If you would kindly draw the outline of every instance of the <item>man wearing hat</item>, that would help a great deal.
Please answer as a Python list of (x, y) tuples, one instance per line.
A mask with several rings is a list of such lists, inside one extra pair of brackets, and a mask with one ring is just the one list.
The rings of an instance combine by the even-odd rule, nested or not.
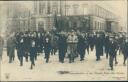
[(91, 51), (93, 51), (95, 43), (95, 39), (94, 34), (90, 34), (89, 37), (89, 43)]
[(30, 57), (31, 65), (30, 69), (33, 69), (33, 66), (35, 66), (35, 62), (33, 61), (36, 59), (34, 59), (37, 54), (36, 55), (36, 50), (37, 46), (36, 48), (36, 43), (34, 35), (31, 36), (30, 47)]
[(18, 44), (20, 44), (21, 32), (17, 32), (15, 35), (16, 39), (16, 43), (15, 41), (16, 47), (17, 55), (20, 62), (20, 56), (19, 58), (20, 55), (19, 51), (20, 45)]
[(25, 56), (25, 50), (24, 46), (25, 48), (24, 37), (23, 33), (21, 33), (19, 38), (18, 41), (18, 58), (20, 62), (20, 66), (23, 66), (23, 56)]
[(105, 45), (104, 43), (105, 49), (106, 56), (107, 60), (108, 58), (109, 53), (108, 55), (109, 52), (109, 35), (107, 33), (105, 36), (105, 41), (104, 39), (105, 43), (104, 41)]
[(30, 45), (30, 39), (28, 35), (28, 34), (27, 30), (24, 34), (24, 46), (25, 50), (24, 48), (25, 54), (26, 55), (24, 55), (26, 59), (27, 63), (28, 62), (28, 58)]
[(58, 43), (59, 57), (59, 62), (64, 63), (64, 59), (67, 49), (67, 43), (65, 34), (61, 33), (62, 34), (56, 34), (58, 37), (58, 42), (56, 43)]
[(88, 43), (87, 47), (87, 51), (89, 55), (89, 33), (86, 33), (86, 38)]
[(124, 58), (124, 60), (123, 64), (126, 65), (126, 61), (128, 57), (128, 37), (123, 41), (122, 46), (122, 51)]
[(49, 61), (50, 53), (52, 48), (51, 43), (51, 38), (49, 33), (48, 32), (45, 36), (44, 41), (44, 49), (46, 62), (47, 64)]
[(103, 52), (103, 47), (102, 42), (103, 42), (101, 37), (100, 34), (97, 34), (96, 41), (95, 46), (96, 44), (96, 61), (99, 61), (100, 60), (100, 56), (102, 56)]
[(84, 59), (85, 53), (85, 49), (86, 49), (88, 45), (87, 40), (85, 37), (84, 33), (81, 33), (78, 37), (77, 52), (79, 53), (80, 57), (80, 61), (83, 61)]
[(113, 62), (116, 55), (117, 50), (117, 46), (114, 39), (114, 36), (110, 36), (110, 37), (109, 41), (110, 39), (109, 46), (109, 65), (111, 68), (112, 71), (113, 69)]
[(118, 40), (119, 40), (119, 38), (116, 34), (114, 37), (114, 41), (116, 45), (116, 49), (115, 58), (115, 64), (118, 64), (117, 59), (117, 52), (119, 49), (120, 45), (118, 44), (120, 44)]

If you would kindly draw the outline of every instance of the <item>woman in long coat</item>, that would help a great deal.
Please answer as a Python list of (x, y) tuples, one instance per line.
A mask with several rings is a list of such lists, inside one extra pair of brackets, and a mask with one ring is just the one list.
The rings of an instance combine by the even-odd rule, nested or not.
[(14, 36), (12, 36), (8, 38), (7, 43), (7, 53), (9, 57), (9, 63), (12, 63), (13, 59), (14, 61), (15, 53), (14, 55), (15, 47), (15, 40)]

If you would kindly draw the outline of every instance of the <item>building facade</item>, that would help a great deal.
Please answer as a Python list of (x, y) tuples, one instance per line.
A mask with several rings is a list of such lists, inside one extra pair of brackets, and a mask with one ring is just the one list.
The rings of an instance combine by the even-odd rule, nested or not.
[(7, 16), (8, 20), (7, 21), (7, 31), (13, 32), (24, 31), (25, 31), (31, 28), (30, 26), (30, 22), (31, 18), (30, 17), (31, 13), (28, 9), (23, 7), (22, 5), (14, 3), (15, 2), (10, 2), (8, 3)]
[[(111, 11), (100, 6), (95, 4), (91, 4), (91, 2), (82, 2), (80, 3), (76, 1), (75, 3), (67, 1), (66, 5), (64, 9), (66, 9), (65, 12), (66, 14), (63, 16), (68, 17), (69, 25), (73, 25), (70, 27), (76, 28), (74, 27), (80, 28), (84, 28), (82, 29), (86, 31), (100, 32), (100, 31), (104, 32), (108, 31), (106, 32), (118, 32), (118, 20), (115, 14), (114, 15)], [(70, 24), (71, 23), (73, 24)]]
[(98, 32), (118, 32), (118, 23), (116, 15), (107, 9), (104, 8), (99, 5), (93, 4), (90, 2), (84, 1), (82, 2), (78, 1), (73, 2), (75, 1), (59, 0), (61, 1), (33, 1), (33, 9), (31, 10), (29, 10), (23, 7), (24, 6), (14, 5), (13, 3), (9, 4), (8, 11), (8, 28), (12, 28), (13, 31), (23, 30), (22, 31), (28, 30), (35, 31), (45, 31), (43, 30), (49, 31), (55, 28), (57, 29), (61, 29), (65, 31), (67, 31), (71, 29), (79, 29), (80, 31), (84, 31), (89, 32), (87, 31)]
[(59, 1), (34, 1), (34, 8), (33, 6), (34, 10), (34, 13), (32, 14), (31, 21), (32, 26), (33, 30), (41, 31), (42, 30), (48, 30), (48, 31), (52, 29), (54, 25), (54, 17), (56, 13), (58, 17), (59, 16), (62, 15), (63, 11), (62, 13), (62, 8), (61, 7), (63, 6), (63, 2)]

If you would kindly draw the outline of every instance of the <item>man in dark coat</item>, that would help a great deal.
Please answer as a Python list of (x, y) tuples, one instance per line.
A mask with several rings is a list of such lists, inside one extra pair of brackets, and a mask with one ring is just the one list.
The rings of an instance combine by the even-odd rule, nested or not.
[(91, 51), (93, 51), (95, 43), (95, 38), (93, 34), (91, 34), (89, 38), (89, 43)]
[(80, 61), (83, 61), (84, 59), (85, 54), (85, 50), (87, 47), (87, 40), (85, 38), (84, 34), (82, 34), (78, 36), (78, 37), (77, 50), (80, 55)]
[(54, 55), (56, 54), (58, 47), (57, 49), (57, 44), (58, 36), (57, 38), (56, 34), (52, 33), (51, 38), (51, 43), (52, 47), (51, 54)]
[(46, 34), (44, 41), (44, 49), (46, 61), (47, 64), (49, 61), (50, 54), (51, 50), (51, 46), (50, 35), (48, 34)]
[(115, 35), (114, 42), (116, 46), (115, 59), (115, 64), (118, 64), (117, 59), (117, 52), (119, 49), (118, 36), (116, 36)]
[(97, 33), (96, 44), (95, 42), (96, 48), (96, 61), (99, 61), (100, 60), (100, 56), (102, 56), (103, 52), (102, 40), (100, 35), (98, 34)]
[(37, 56), (38, 50), (38, 44), (37, 46), (38, 40), (38, 35), (36, 31), (32, 32), (31, 36), (32, 34), (32, 39), (36, 40), (35, 41), (35, 48), (36, 46), (35, 50), (36, 54), (34, 58), (35, 58), (36, 61), (37, 59), (38, 54)]
[(21, 33), (18, 44), (18, 58), (20, 61), (20, 66), (23, 66), (23, 58), (25, 55), (25, 48), (24, 37), (23, 33)]
[(43, 37), (41, 33), (39, 33), (41, 32), (37, 33), (37, 41), (36, 39), (37, 43), (37, 51), (38, 55), (40, 53), (42, 53), (43, 47)]
[(109, 65), (111, 68), (112, 71), (113, 69), (113, 62), (116, 55), (117, 47), (117, 46), (113, 38), (113, 37), (110, 38), (109, 49)]
[(124, 60), (123, 64), (126, 65), (126, 61), (128, 57), (128, 40), (126, 40), (128, 39), (124, 40), (122, 44), (122, 49), (121, 47), (123, 55), (124, 56)]
[[(20, 52), (24, 50), (21, 50), (21, 39), (23, 39), (23, 33), (22, 32), (18, 32), (18, 33), (17, 32), (15, 36), (16, 37), (16, 41), (15, 44), (16, 44), (17, 56), (18, 56), (19, 62), (21, 60), (21, 53)], [(22, 41), (24, 41), (22, 40)], [(23, 47), (23, 48), (25, 48)], [(23, 43), (22, 43), (23, 44)], [(21, 50), (21, 51), (20, 51)], [(23, 55), (23, 54), (22, 55)]]
[(34, 59), (36, 55), (36, 42), (33, 35), (31, 36), (30, 47), (30, 57), (31, 65), (30, 69), (33, 69), (33, 66), (35, 66), (35, 62), (33, 61), (36, 59)]
[(117, 41), (118, 41), (119, 47), (119, 56), (121, 53), (122, 49), (121, 48), (124, 38), (124, 37), (120, 35)]
[(105, 40), (105, 45), (104, 43), (105, 49), (106, 57), (108, 60), (108, 57), (109, 53), (108, 55), (109, 49), (109, 37), (110, 36), (106, 35)]
[(23, 40), (24, 38), (24, 43), (25, 53), (24, 57), (25, 56), (27, 62), (28, 62), (28, 58), (30, 46), (30, 39), (28, 35), (28, 33), (27, 31), (24, 35)]
[(21, 33), (19, 32), (18, 31), (15, 35), (16, 39), (16, 43), (15, 41), (16, 47), (17, 55), (20, 62), (19, 52), (19, 49), (20, 45), (19, 47)]
[(104, 50), (105, 42), (105, 34), (103, 33), (101, 33), (101, 48), (102, 46), (101, 51), (101, 56), (105, 55), (104, 54)]
[(88, 55), (89, 53), (89, 44), (90, 46), (89, 41), (89, 35), (90, 34), (86, 33), (87, 42), (88, 42), (87, 49)]
[(59, 62), (64, 63), (64, 59), (67, 49), (67, 45), (66, 38), (64, 34), (57, 34), (58, 38), (58, 43), (59, 55)]

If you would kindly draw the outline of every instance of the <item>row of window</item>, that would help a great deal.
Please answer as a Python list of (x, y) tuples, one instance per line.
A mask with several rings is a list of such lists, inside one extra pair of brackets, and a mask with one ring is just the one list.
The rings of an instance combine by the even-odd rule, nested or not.
[(105, 23), (100, 22), (96, 21), (94, 21), (93, 24), (94, 29), (97, 30), (104, 30), (105, 28)]
[(48, 6), (46, 11), (46, 8), (42, 7), (39, 7), (39, 14), (52, 14), (56, 12), (58, 15), (60, 13), (60, 9), (57, 7), (53, 7), (52, 9), (49, 7)]
[(103, 7), (95, 6), (95, 8), (93, 8), (93, 14), (100, 17), (113, 19), (115, 17), (114, 14), (107, 10), (102, 8)]
[(7, 15), (10, 19), (10, 17), (16, 18), (20, 17), (23, 18), (31, 16), (30, 15), (30, 11), (27, 9), (23, 9), (23, 8), (16, 5), (17, 6), (13, 5), (10, 5), (7, 10)]
[(60, 11), (59, 6), (58, 4), (53, 4), (52, 7), (50, 3), (49, 2), (46, 6), (46, 3), (39, 3), (39, 14), (51, 14), (56, 12), (58, 15)]
[[(58, 14), (60, 13), (60, 8), (59, 5), (53, 5), (52, 7), (50, 4), (49, 5), (48, 4), (46, 9), (46, 4), (45, 3), (41, 3), (39, 4), (39, 14), (51, 14), (56, 12)], [(62, 8), (62, 11), (66, 12), (66, 15), (71, 15), (71, 11), (72, 10), (71, 7), (68, 5), (66, 6), (66, 8), (64, 7), (64, 8)], [(73, 5), (73, 13), (77, 15), (78, 12), (78, 8), (79, 6), (78, 5), (77, 6), (75, 5), (75, 6)], [(65, 10), (66, 9), (66, 10)]]
[(29, 21), (13, 21), (9, 23), (8, 22), (8, 26), (16, 27), (20, 26), (18, 27), (27, 27), (29, 23), (27, 22)]
[[(40, 3), (39, 6), (39, 13), (42, 14), (46, 13), (47, 14), (51, 14), (55, 12), (58, 14), (60, 13), (60, 11), (59, 4), (54, 5), (54, 3), (52, 7), (51, 4), (48, 4), (47, 7), (47, 11), (46, 8), (46, 4), (44, 3)], [(114, 18), (114, 14), (105, 9), (101, 8), (103, 7), (98, 6), (94, 6), (93, 10), (93, 14), (100, 17), (107, 18), (112, 18), (110, 19)], [(79, 12), (79, 5), (75, 5), (71, 6), (72, 5), (66, 5), (66, 8), (62, 8), (62, 12), (63, 10), (65, 12), (67, 16), (73, 14), (73, 15), (77, 15)], [(84, 7), (83, 8), (83, 14), (87, 14), (88, 11), (86, 6)]]

